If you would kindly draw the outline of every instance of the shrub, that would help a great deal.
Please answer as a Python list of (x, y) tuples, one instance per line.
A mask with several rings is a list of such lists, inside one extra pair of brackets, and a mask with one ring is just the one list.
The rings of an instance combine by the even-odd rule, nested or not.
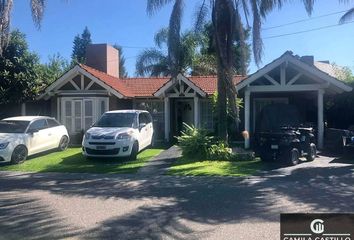
[(232, 149), (228, 147), (228, 145), (224, 142), (218, 142), (218, 143), (210, 145), (207, 150), (208, 152), (208, 159), (215, 160), (230, 160), (232, 157)]
[(199, 129), (193, 126), (189, 126), (188, 124), (184, 123), (183, 122), (184, 129), (181, 133), (181, 136), (177, 137), (178, 143), (182, 150), (182, 154), (189, 157), (204, 158), (208, 156), (208, 149), (211, 145), (214, 137), (208, 136), (208, 131), (204, 129)]

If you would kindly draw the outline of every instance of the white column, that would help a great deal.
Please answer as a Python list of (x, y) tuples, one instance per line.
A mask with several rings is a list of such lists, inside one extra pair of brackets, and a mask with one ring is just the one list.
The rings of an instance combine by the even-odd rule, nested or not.
[(164, 112), (165, 128), (165, 139), (168, 143), (169, 142), (170, 128), (170, 99), (167, 97), (165, 97), (164, 100)]
[(319, 89), (318, 92), (317, 102), (318, 108), (318, 114), (317, 120), (318, 118), (318, 124), (317, 122), (318, 127), (317, 134), (318, 140), (317, 144), (319, 149), (322, 149), (323, 147), (324, 132), (324, 128), (323, 109), (323, 101), (324, 91), (323, 89)]
[(22, 103), (21, 106), (21, 115), (24, 116), (26, 115), (26, 103)]
[[(245, 91), (245, 106), (244, 110), (245, 118), (245, 132), (246, 130), (249, 134), (250, 132), (250, 91)], [(246, 149), (250, 147), (250, 139), (248, 138), (246, 139), (245, 140), (245, 147)]]
[(200, 119), (199, 108), (199, 99), (196, 95), (194, 98), (194, 126), (198, 128), (199, 126)]

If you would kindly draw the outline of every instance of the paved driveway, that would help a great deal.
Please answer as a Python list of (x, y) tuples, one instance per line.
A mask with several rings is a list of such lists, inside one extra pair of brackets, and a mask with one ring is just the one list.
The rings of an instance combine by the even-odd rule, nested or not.
[(299, 166), (279, 169), (273, 166), (270, 171), (248, 179), (209, 177), (178, 177), (170, 176), (120, 175), (52, 174), (28, 174), (0, 172), (0, 239), (58, 239), (62, 238), (85, 239), (252, 239), (279, 239), (279, 213), (284, 212), (341, 212), (354, 211), (354, 164), (342, 163), (342, 160), (329, 157), (321, 157), (313, 162), (300, 164)]

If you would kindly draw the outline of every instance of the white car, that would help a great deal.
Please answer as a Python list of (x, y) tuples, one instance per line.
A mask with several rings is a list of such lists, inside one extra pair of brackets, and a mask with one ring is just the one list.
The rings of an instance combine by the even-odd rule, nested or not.
[(111, 111), (104, 113), (98, 121), (89, 129), (87, 131), (84, 136), (82, 146), (84, 156), (89, 157), (129, 157), (133, 160), (136, 159), (138, 152), (152, 144), (153, 136), (153, 129), (152, 118), (148, 111), (134, 110), (119, 110), (115, 111)]
[(55, 120), (54, 118), (37, 116), (23, 116), (19, 117), (6, 118), (0, 121), (0, 161), (10, 162), (16, 164), (25, 160), (28, 156), (56, 148), (61, 151), (65, 150), (68, 146), (69, 142), (69, 136), (66, 128)]

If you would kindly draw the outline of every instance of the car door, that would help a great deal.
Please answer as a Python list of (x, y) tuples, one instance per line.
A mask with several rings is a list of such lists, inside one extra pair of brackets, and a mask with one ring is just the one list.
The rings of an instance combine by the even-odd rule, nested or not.
[(57, 122), (53, 119), (48, 118), (47, 121), (48, 127), (47, 132), (48, 130), (48, 135), (49, 139), (48, 140), (50, 143), (50, 147), (51, 149), (56, 148), (59, 146), (59, 143), (63, 134), (60, 126), (58, 122)]
[(27, 131), (28, 138), (29, 144), (28, 149), (29, 155), (32, 154), (38, 153), (49, 149), (50, 144), (49, 141), (49, 134), (48, 127), (46, 119), (40, 119), (33, 121), (30, 125)]
[(147, 145), (150, 145), (152, 143), (153, 133), (153, 127), (152, 118), (150, 114), (148, 113), (144, 113), (144, 114), (146, 118), (147, 124), (146, 129), (147, 127)]
[[(146, 147), (148, 143), (147, 126), (147, 120), (145, 115), (143, 114), (145, 113), (140, 113), (139, 116), (139, 142), (140, 150)], [(141, 124), (145, 124), (145, 126), (143, 127), (141, 127)]]

